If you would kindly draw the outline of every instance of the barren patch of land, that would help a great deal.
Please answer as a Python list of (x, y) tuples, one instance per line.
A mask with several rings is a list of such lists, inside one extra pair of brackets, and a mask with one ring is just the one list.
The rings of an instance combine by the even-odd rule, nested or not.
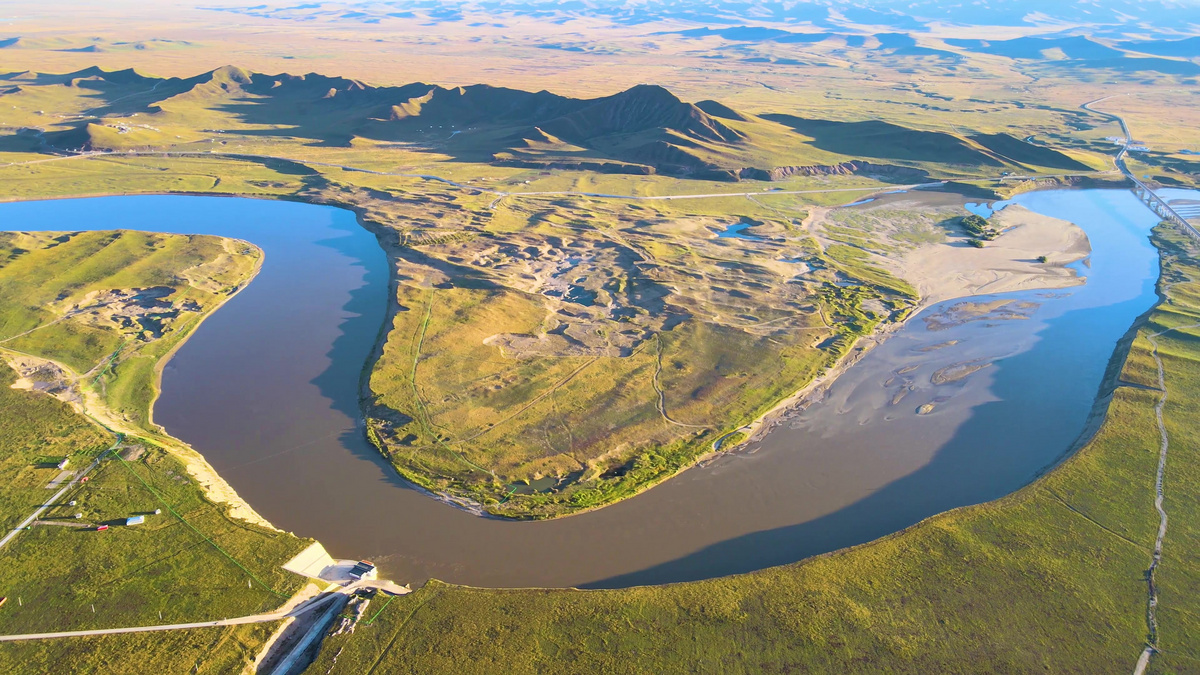
[[(1086, 235), (1077, 225), (1038, 214), (1018, 205), (1011, 205), (998, 212), (993, 219), (1003, 234), (981, 248), (974, 248), (959, 240), (930, 243), (908, 252), (896, 262), (896, 272), (915, 285), (926, 304), (971, 295), (1011, 292), (1020, 290), (1065, 288), (1082, 283), (1082, 279), (1066, 266), (1087, 256), (1090, 250)], [(1046, 256), (1045, 263), (1038, 260), (1040, 256)]]

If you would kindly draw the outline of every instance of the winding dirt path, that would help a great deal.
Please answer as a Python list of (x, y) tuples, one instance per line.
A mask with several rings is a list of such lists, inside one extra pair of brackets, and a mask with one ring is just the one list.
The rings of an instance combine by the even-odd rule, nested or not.
[(671, 418), (668, 413), (666, 407), (665, 392), (661, 385), (660, 378), (662, 371), (662, 342), (660, 334), (656, 334), (656, 369), (652, 380), (653, 386), (657, 394), (658, 399), (657, 406), (661, 416), (667, 422), (673, 425), (687, 428), (706, 429), (706, 426), (683, 423)]
[(1160, 519), (1151, 562), (1146, 574), (1148, 589), (1147, 620), (1149, 635), (1147, 643), (1135, 666), (1134, 675), (1144, 675), (1152, 655), (1158, 649), (1158, 629), (1156, 613), (1158, 597), (1155, 573), (1161, 561), (1163, 545), (1168, 525), (1168, 516), (1164, 506), (1164, 478), (1169, 445), (1169, 439), (1164, 421), (1163, 410), (1168, 398), (1168, 390), (1166, 386), (1164, 366), (1159, 353), (1159, 346), (1156, 338), (1172, 331), (1200, 327), (1200, 323), (1166, 329), (1166, 330), (1146, 336), (1152, 347), (1152, 355), (1156, 364), (1159, 389), (1162, 393), (1155, 407), (1156, 420), (1160, 433), (1160, 450), (1155, 483), (1155, 507)]

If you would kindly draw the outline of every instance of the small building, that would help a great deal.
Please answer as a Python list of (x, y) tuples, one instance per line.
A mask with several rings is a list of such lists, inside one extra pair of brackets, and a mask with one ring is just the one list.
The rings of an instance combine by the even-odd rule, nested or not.
[(65, 458), (56, 465), (59, 470), (64, 470), (69, 463), (69, 458)]
[(354, 579), (359, 580), (365, 579), (372, 580), (377, 578), (377, 572), (375, 566), (370, 561), (360, 561), (349, 571), (349, 576)]
[(144, 515), (137, 515), (127, 518), (126, 522), (126, 526), (130, 526), (142, 524), (146, 521)]
[(109, 529), (109, 525), (105, 524), (106, 525), (101, 525), (96, 528), (96, 531), (105, 531)]

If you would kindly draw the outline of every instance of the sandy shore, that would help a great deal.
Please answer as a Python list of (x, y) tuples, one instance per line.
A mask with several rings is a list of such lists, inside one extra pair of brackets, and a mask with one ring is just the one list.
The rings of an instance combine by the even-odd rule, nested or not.
[[(1086, 233), (1074, 223), (1041, 215), (1014, 203), (996, 213), (994, 222), (1004, 233), (981, 249), (970, 246), (961, 238), (920, 246), (899, 258), (882, 261), (885, 267), (914, 286), (922, 297), (918, 307), (907, 316), (910, 320), (929, 306), (946, 300), (977, 295), (1039, 289), (1057, 289), (1080, 285), (1085, 281), (1067, 266), (1086, 257), (1092, 249)], [(907, 321), (884, 323), (872, 334), (861, 338), (843, 359), (792, 395), (782, 400), (756, 420), (738, 430), (746, 436), (739, 446), (758, 440), (818, 393), (823, 391), (848, 369), (905, 325)], [(815, 208), (803, 225), (811, 232), (833, 208)], [(723, 448), (708, 453), (700, 459), (700, 464), (733, 448)], [(1046, 256), (1046, 263), (1038, 262), (1039, 256)]]
[[(206, 460), (202, 455), (186, 443), (170, 435), (153, 421), (153, 410), (161, 389), (162, 372), (168, 362), (204, 321), (250, 284), (261, 270), (265, 255), (259, 248), (259, 256), (254, 268), (235, 291), (221, 298), (155, 365), (152, 396), (148, 426), (160, 430), (156, 433), (136, 427), (110, 411), (98, 393), (79, 385), (95, 372), (79, 374), (60, 362), (0, 347), (4, 359), (20, 376), (12, 388), (35, 389), (35, 383), (25, 376), (31, 369), (48, 368), (59, 374), (53, 392), (46, 392), (67, 403), (108, 430), (125, 434), (130, 440), (151, 443), (162, 447), (184, 462), (186, 471), (195, 480), (209, 500), (225, 506), (232, 517), (273, 530), (280, 531), (252, 508)], [(225, 242), (234, 241), (251, 246), (250, 242), (222, 238)]]
[[(1074, 224), (1035, 213), (1022, 206), (1013, 204), (998, 212), (993, 219), (1004, 233), (981, 249), (969, 246), (961, 239), (919, 247), (894, 263), (894, 272), (914, 285), (920, 294), (923, 307), (946, 300), (965, 296), (1035, 289), (1054, 289), (1078, 285), (1083, 282), (1068, 265), (1085, 257), (1092, 251), (1085, 232)], [(1045, 255), (1046, 263), (1038, 262), (1037, 257)]]

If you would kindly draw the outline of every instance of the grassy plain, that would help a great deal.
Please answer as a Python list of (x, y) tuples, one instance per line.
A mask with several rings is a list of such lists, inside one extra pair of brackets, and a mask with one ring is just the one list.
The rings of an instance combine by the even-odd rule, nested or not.
[[(206, 500), (199, 485), (169, 452), (130, 441), (130, 446), (102, 461), (88, 482), (77, 485), (39, 519), (43, 523), (21, 533), (5, 547), (0, 593), (18, 603), (0, 611), (0, 633), (54, 631), (200, 621), (252, 614), (274, 608), (299, 587), (301, 579), (277, 567), (306, 544), (295, 537), (228, 518), (223, 507)], [(12, 504), (5, 518), (7, 530), (52, 493), (43, 488), (58, 471), (52, 467), (29, 470), (12, 487), (42, 492)], [(87, 430), (93, 427), (63, 404), (57, 414), (45, 414), (44, 419)], [(71, 454), (72, 464), (80, 468), (112, 444), (109, 438), (99, 445), (86, 446)], [(11, 389), (11, 372), (3, 379), (5, 402), (40, 395)], [(23, 455), (4, 453), (5, 469), (22, 468)], [(146, 525), (125, 528), (124, 519), (144, 513)], [(105, 524), (113, 529), (97, 532), (96, 526)]]
[[(478, 82), (599, 97), (651, 80), (689, 100), (715, 99), (751, 115), (781, 114), (802, 118), (728, 122), (759, 142), (726, 156), (706, 145), (704, 157), (730, 163), (806, 164), (870, 158), (988, 187), (1003, 170), (1043, 176), (1011, 188), (1028, 189), (1063, 171), (1106, 168), (1114, 126), (1078, 108), (1083, 101), (1127, 91), (1121, 110), (1151, 143), (1195, 146), (1195, 80), (1154, 74), (1073, 73), (963, 52), (960, 60), (906, 56), (838, 40), (795, 45), (681, 38), (676, 22), (624, 25), (528, 20), (427, 22), (425, 15), (367, 24), (346, 17), (296, 21), (239, 15), (236, 26), (208, 10), (150, 7), (135, 28), (121, 8), (89, 6), (86, 28), (65, 28), (59, 12), (25, 3), (18, 41), (2, 40), (0, 199), (136, 192), (199, 192), (297, 199), (352, 207), (381, 238), (398, 269), (397, 313), (371, 381), (373, 430), (399, 469), (418, 483), (472, 497), (509, 516), (553, 515), (623, 497), (663, 477), (830, 363), (881, 319), (878, 301), (896, 319), (914, 303), (910, 286), (868, 264), (863, 249), (887, 254), (939, 234), (923, 228), (884, 240), (845, 219), (825, 228), (834, 245), (824, 246), (802, 226), (812, 207), (848, 202), (851, 193), (774, 195), (761, 185), (503, 166), (475, 161), (481, 150), (440, 130), (419, 141), (346, 136), (340, 89), (312, 119), (264, 119), (260, 110), (295, 114), (295, 101), (264, 107), (239, 89), (235, 68), (188, 96), (154, 94), (159, 82), (135, 72), (54, 80), (21, 71), (69, 72), (93, 65), (184, 77), (235, 62), (258, 72), (322, 71), (391, 86), (423, 79), (450, 87)], [(1094, 672), (1127, 669), (1143, 638), (1144, 570), (1154, 524), (1148, 505), (1153, 461), (1152, 392), (1122, 388), (1096, 441), (1044, 481), (1004, 501), (942, 516), (884, 542), (793, 566), (699, 584), (600, 592), (477, 591), (434, 584), (392, 603), (376, 622), (334, 641), (311, 672), (383, 670), (514, 672), (707, 670), (952, 671), (987, 663), (993, 670)], [(203, 657), (209, 645), (252, 644), (255, 639), (230, 630), (137, 639), (101, 639), (0, 650), (13, 663), (48, 663), (69, 654), (85, 667), (159, 669), (173, 648), (180, 663)], [(1162, 575), (1162, 672), (1194, 670), (1195, 565), (1169, 544)], [(64, 423), (28, 397), (11, 405), (39, 417), (10, 474), (19, 482), (33, 460), (105, 444), (99, 431)], [(735, 199), (628, 202), (563, 195), (503, 197), (491, 192), (599, 192), (644, 196), (763, 190)], [(796, 190), (885, 187), (896, 176), (794, 175), (768, 187)], [(1195, 183), (1195, 164), (1173, 147), (1135, 166), (1164, 183)], [(1174, 332), (1161, 339), (1173, 383), (1191, 387), (1192, 344)], [(59, 141), (115, 150), (113, 154), (66, 160), (48, 156), (43, 133)], [(1195, 412), (1177, 398), (1167, 407), (1171, 433), (1189, 440)], [(1149, 384), (1148, 352), (1137, 342), (1124, 377)], [(568, 156), (579, 147), (550, 141), (526, 148), (528, 155)], [(944, 49), (958, 28), (935, 25), (921, 43)], [(245, 648), (223, 649), (196, 668), (220, 671)], [(1195, 502), (1182, 502), (1171, 526), (1191, 535)], [(742, 220), (756, 246), (713, 236)], [(1015, 151), (999, 134), (1030, 141), (997, 165), (981, 158)], [(1196, 307), (1186, 284), (1170, 289), (1187, 313)], [(112, 651), (148, 654), (148, 662), (103, 660)], [(197, 153), (186, 157), (119, 154), (129, 150)], [(604, 300), (623, 310), (614, 318), (594, 314)], [(587, 52), (566, 50), (586, 26)], [(464, 185), (456, 188), (417, 176), (432, 173)], [(141, 508), (144, 495), (104, 508)], [(1038, 165), (1050, 147), (1067, 159)], [(1170, 93), (1169, 116), (1151, 104)], [(936, 159), (945, 149), (960, 153), (951, 165)], [(812, 119), (870, 124), (813, 126)], [(574, 488), (546, 493), (563, 476)], [(1177, 454), (1187, 472), (1189, 443)], [(319, 163), (387, 172), (376, 175)]]
[[(500, 33), (491, 24), (388, 16), (371, 25), (300, 9), (238, 15), (258, 29), (254, 50), (243, 49), (224, 32), (203, 32), (213, 15), (188, 9), (190, 29), (163, 16), (163, 40), (119, 40), (118, 18), (95, 9), (92, 35), (29, 33), (3, 49), (13, 68), (1, 76), (0, 124), (12, 132), (0, 138), (2, 194), (10, 198), (138, 191), (199, 192), (297, 199), (351, 207), (380, 238), (396, 267), (396, 311), (368, 386), (371, 436), (400, 472), (418, 485), (471, 500), (492, 513), (516, 517), (552, 517), (612, 502), (666, 478), (843, 357), (858, 337), (912, 310), (915, 290), (870, 260), (931, 241), (937, 232), (870, 234), (858, 222), (826, 223), (823, 242), (804, 225), (813, 208), (852, 201), (858, 193), (809, 191), (881, 188), (945, 177), (989, 195), (1003, 177), (1018, 191), (1076, 172), (1104, 178), (1115, 124), (1078, 106), (1120, 83), (1123, 105), (1169, 93), (1179, 110), (1173, 121), (1192, 128), (1183, 76), (1077, 73), (957, 48), (939, 26), (920, 41), (942, 51), (923, 57), (844, 39), (789, 43), (681, 35), (674, 24), (597, 27), (606, 62), (567, 50), (550, 23), (526, 18)], [(1190, 182), (1185, 159), (1146, 155), (1147, 171), (1166, 182)], [(746, 196), (679, 200), (598, 198), (579, 193), (655, 197), (740, 192)], [(1136, 121), (1156, 142), (1167, 137), (1161, 124), (1143, 114)], [(87, 158), (52, 159), (66, 147), (108, 152)], [(754, 242), (718, 235), (741, 221)], [(467, 86), (479, 81), (526, 90), (543, 86), (555, 94)], [(557, 95), (609, 97), (597, 105), (568, 101)], [(309, 69), (342, 75), (263, 75)], [(774, 180), (715, 181), (713, 175), (759, 177)], [(489, 63), (485, 72), (463, 70), (467, 63)], [(456, 58), (469, 38), (472, 59)], [(337, 56), (315, 45), (338, 43)]]
[(0, 233), (0, 255), (5, 261), (0, 271), (0, 348), (58, 362), (81, 377), (83, 387), (99, 397), (107, 411), (133, 427), (152, 433), (150, 405), (156, 393), (158, 363), (185, 338), (200, 320), (245, 283), (257, 266), (262, 253), (243, 242), (198, 236), (194, 237), (115, 231), (70, 233)]
[[(230, 517), (227, 506), (210, 501), (183, 461), (161, 445), (165, 439), (149, 426), (148, 413), (158, 361), (225, 297), (251, 277), (261, 253), (241, 242), (206, 237), (110, 231), (82, 233), (0, 233), (0, 322), (5, 356), (19, 365), (27, 388), (14, 388), (19, 374), (5, 365), (0, 374), (0, 481), (0, 529), (7, 533), (54, 493), (45, 487), (59, 474), (56, 464), (66, 457), (72, 470), (81, 470), (97, 457), (103, 457), (86, 482), (75, 485), (29, 529), (5, 545), (0, 570), (0, 595), (9, 599), (0, 610), (0, 632), (7, 634), (203, 621), (257, 613), (277, 607), (300, 587), (303, 580), (278, 568), (309, 542)], [(199, 672), (227, 672), (248, 663), (269, 632), (263, 626), (1, 645), (0, 670), (7, 672), (48, 672), (68, 662), (70, 672), (178, 672), (185, 661)], [(76, 410), (88, 396), (88, 411), (136, 432), (114, 448), (118, 437)], [(149, 288), (172, 289), (144, 307), (129, 290)], [(144, 514), (145, 525), (124, 527), (126, 517)], [(66, 364), (62, 370), (25, 354)]]
[[(1102, 428), (1088, 445), (1036, 483), (1003, 500), (942, 514), (880, 541), (792, 565), (710, 581), (609, 591), (484, 590), (433, 583), (389, 605), (372, 625), (360, 625), (353, 636), (331, 638), (310, 673), (407, 672), (585, 672), (610, 673), (673, 672), (1119, 672), (1131, 669), (1147, 637), (1145, 571), (1149, 564), (1158, 522), (1153, 503), (1159, 438), (1153, 415), (1159, 392), (1136, 386), (1117, 387)], [(1195, 633), (1200, 569), (1194, 547), (1200, 504), (1190, 490), (1200, 463), (1194, 431), (1200, 416), (1193, 393), (1200, 385), (1200, 272), (1193, 243), (1171, 229), (1159, 229), (1156, 242), (1163, 251), (1165, 301), (1142, 327), (1120, 372), (1122, 381), (1152, 387), (1158, 384), (1146, 334), (1179, 327), (1159, 337), (1170, 397), (1164, 412), (1171, 445), (1165, 482), (1170, 524), (1159, 574), (1159, 652), (1152, 661), (1151, 673), (1190, 673), (1200, 661)]]
[(210, 675), (224, 675), (242, 672), (277, 625), (267, 623), (241, 626), (184, 630), (165, 632), (101, 636), (19, 643), (6, 643), (0, 650), (0, 664), (10, 673), (71, 673), (75, 675), (143, 675), (147, 673), (190, 673)]
[[(804, 212), (796, 205), (764, 197), (754, 201), (700, 200), (623, 204), (600, 200), (560, 199), (544, 207), (541, 202), (507, 202), (476, 235), (422, 244), (419, 254), (400, 253), (399, 311), (370, 383), (377, 405), (373, 433), (405, 476), (431, 489), (469, 495), (499, 514), (538, 517), (589, 508), (628, 496), (686, 467), (719, 436), (748, 423), (832, 365), (881, 320), (900, 316), (917, 302), (910, 286), (844, 250), (823, 251), (798, 224)], [(753, 224), (742, 239), (716, 236), (739, 221)], [(882, 303), (875, 314), (861, 308), (868, 299)]]

